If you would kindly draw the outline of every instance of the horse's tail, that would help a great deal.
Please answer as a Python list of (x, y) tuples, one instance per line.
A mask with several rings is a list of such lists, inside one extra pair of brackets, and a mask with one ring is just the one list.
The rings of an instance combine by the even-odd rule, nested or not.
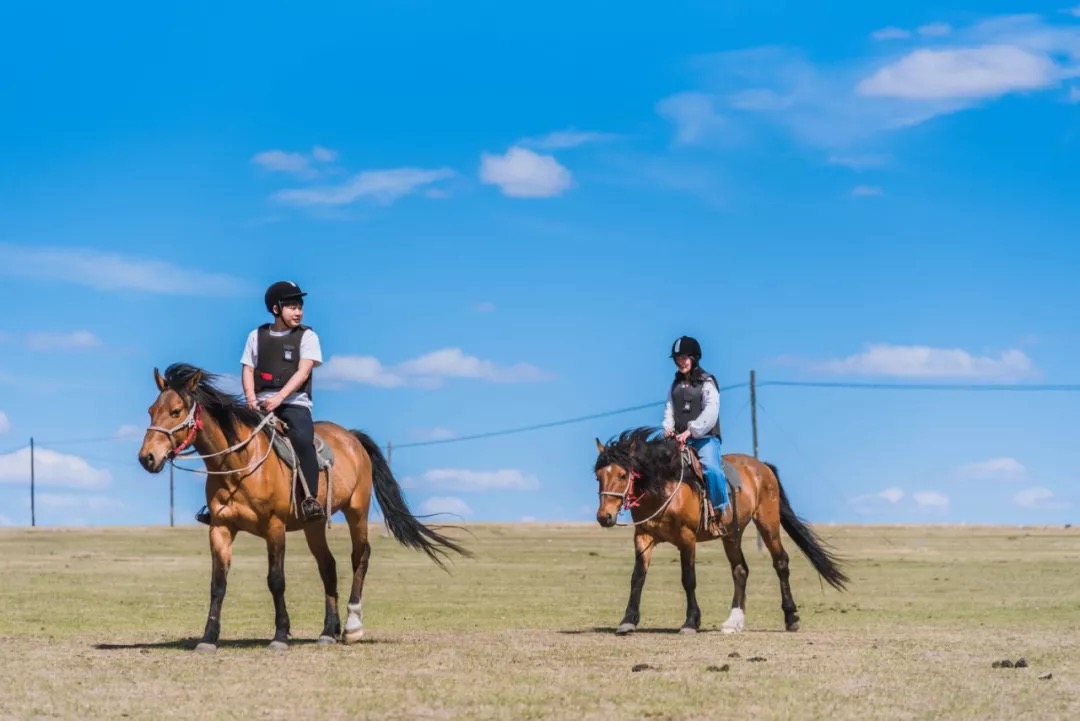
[(447, 556), (445, 548), (466, 557), (474, 555), (453, 541), (421, 523), (410, 512), (402, 494), (401, 489), (377, 443), (364, 433), (357, 430), (351, 430), (371, 459), (374, 491), (390, 532), (402, 545), (423, 551), (437, 564), (445, 570), (445, 566), (440, 556)]
[(826, 549), (826, 545), (795, 513), (790, 504), (780, 480), (778, 469), (772, 463), (766, 463), (776, 478), (780, 501), (780, 518), (782, 526), (818, 572), (831, 586), (841, 591), (846, 590), (845, 584), (851, 579), (840, 569), (840, 558)]

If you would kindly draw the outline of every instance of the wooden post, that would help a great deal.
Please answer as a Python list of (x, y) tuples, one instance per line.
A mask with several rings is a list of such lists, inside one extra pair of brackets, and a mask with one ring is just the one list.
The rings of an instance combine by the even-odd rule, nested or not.
[(758, 433), (756, 403), (756, 376), (755, 371), (751, 368), (750, 375), (750, 398), (751, 410), (752, 432), (752, 438), (753, 456), (758, 459)]
[(171, 462), (169, 465), (169, 505), (170, 509), (169, 513), (170, 519), (170, 527), (174, 527), (174, 467)]
[(35, 488), (35, 469), (34, 440), (32, 436), (30, 439), (30, 490), (31, 512), (32, 527), (36, 526)]
[(392, 442), (388, 440), (387, 445), (387, 464), (392, 467)]

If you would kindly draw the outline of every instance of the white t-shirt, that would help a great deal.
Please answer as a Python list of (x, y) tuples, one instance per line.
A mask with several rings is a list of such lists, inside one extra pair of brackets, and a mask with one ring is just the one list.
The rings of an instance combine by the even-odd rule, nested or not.
[[(314, 360), (314, 368), (322, 364), (322, 357), (320, 341), (315, 331), (309, 328), (302, 336), (300, 347), (300, 358)], [(245, 345), (241, 360), (242, 365), (256, 367), (258, 352), (258, 328), (250, 332)], [(283, 402), (287, 404), (294, 404), (312, 408), (312, 401), (309, 395), (301, 390), (293, 393)], [(267, 389), (257, 394), (257, 400), (262, 401), (276, 394), (277, 390)], [(270, 335), (278, 337), (290, 334), (291, 330), (280, 331), (270, 330)]]

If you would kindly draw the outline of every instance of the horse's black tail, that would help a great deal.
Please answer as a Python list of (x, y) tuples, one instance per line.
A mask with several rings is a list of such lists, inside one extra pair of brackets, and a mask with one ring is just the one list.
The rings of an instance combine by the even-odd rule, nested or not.
[(847, 590), (845, 585), (851, 579), (840, 569), (841, 561), (839, 557), (827, 550), (826, 545), (795, 513), (790, 504), (780, 480), (778, 469), (772, 463), (766, 463), (777, 479), (780, 501), (780, 518), (782, 526), (818, 572), (831, 586), (840, 591)]
[(387, 524), (391, 533), (402, 545), (423, 551), (437, 564), (445, 570), (445, 566), (440, 556), (446, 557), (445, 548), (466, 557), (474, 555), (448, 538), (419, 522), (410, 512), (402, 494), (400, 486), (394, 478), (388, 464), (377, 443), (364, 433), (357, 430), (349, 431), (357, 438), (371, 459), (372, 465), (373, 488)]

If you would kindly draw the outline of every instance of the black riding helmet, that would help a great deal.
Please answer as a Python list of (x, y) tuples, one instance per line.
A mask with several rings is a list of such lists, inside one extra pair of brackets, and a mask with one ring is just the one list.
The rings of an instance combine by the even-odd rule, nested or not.
[(687, 355), (700, 361), (702, 354), (701, 346), (695, 338), (687, 336), (682, 336), (673, 343), (671, 354), (672, 359), (677, 355)]
[(301, 298), (306, 295), (295, 282), (288, 281), (278, 281), (271, 285), (266, 291), (264, 299), (267, 311), (273, 313), (275, 308), (278, 308), (284, 301)]

